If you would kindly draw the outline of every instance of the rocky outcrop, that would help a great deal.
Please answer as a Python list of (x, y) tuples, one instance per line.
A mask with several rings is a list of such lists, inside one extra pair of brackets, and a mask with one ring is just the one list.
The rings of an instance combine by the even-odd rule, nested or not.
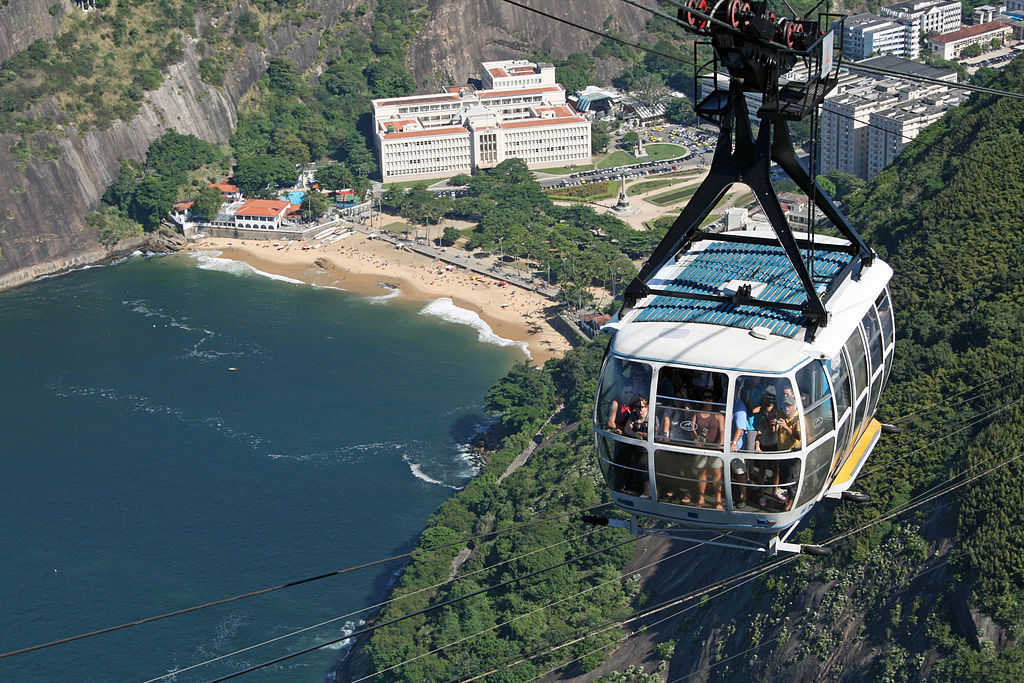
[[(431, 15), (424, 28), (414, 39), (409, 53), (414, 76), (421, 90), (436, 91), (446, 85), (462, 84), (479, 76), (479, 62), (528, 56), (535, 51), (545, 51), (560, 59), (578, 51), (589, 51), (601, 40), (598, 36), (514, 6), (499, 0), (430, 0)], [(641, 33), (650, 14), (617, 0), (592, 0), (583, 3), (533, 2), (537, 8), (587, 27), (603, 30), (607, 19), (614, 31), (629, 39), (634, 39)]]
[[(43, 275), (101, 259), (107, 254), (85, 220), (119, 170), (120, 159), (142, 160), (151, 141), (170, 130), (222, 143), (227, 141), (237, 121), (236, 105), (265, 71), (269, 57), (285, 56), (304, 70), (316, 61), (324, 29), (335, 26), (341, 13), (363, 4), (361, 0), (314, 0), (302, 23), (284, 25), (265, 37), (266, 48), (251, 46), (227, 68), (223, 87), (206, 86), (199, 78), (196, 40), (185, 38), (184, 59), (167, 71), (161, 88), (148, 94), (138, 114), (130, 122), (118, 121), (105, 129), (82, 132), (57, 124), (55, 130), (38, 133), (32, 140), (33, 149), (57, 152), (25, 161), (11, 156), (13, 138), (0, 136), (0, 288), (17, 285)], [(410, 63), (422, 91), (436, 91), (440, 85), (464, 83), (469, 76), (477, 76), (479, 61), (526, 56), (539, 49), (560, 57), (595, 46), (599, 37), (495, 0), (430, 0), (430, 17), (410, 48)], [(28, 46), (33, 40), (53, 38), (61, 13), (82, 11), (69, 1), (57, 0), (59, 8), (52, 16), (48, 10), (55, 0), (12, 0), (0, 10), (0, 59)], [(648, 15), (617, 0), (595, 0), (574, 5), (573, 21), (598, 29), (609, 19), (615, 30), (631, 39), (641, 32)], [(64, 118), (54, 102), (42, 102), (32, 110), (39, 118), (58, 123)], [(567, 10), (560, 2), (538, 2), (537, 6), (561, 15)], [(197, 15), (198, 28), (212, 22), (212, 17)], [(233, 6), (232, 15), (245, 11), (247, 2)]]
[[(309, 23), (285, 26), (266, 38), (266, 50), (251, 47), (228, 67), (223, 87), (204, 85), (199, 76), (195, 41), (186, 37), (183, 60), (169, 69), (160, 88), (149, 93), (139, 113), (129, 122), (117, 121), (108, 128), (79, 134), (73, 128), (57, 126), (57, 130), (38, 133), (31, 141), (35, 149), (58, 149), (57, 158), (49, 160), (37, 157), (24, 162), (11, 156), (9, 136), (0, 139), (0, 287), (10, 287), (47, 274), (105, 258), (107, 252), (97, 241), (98, 234), (85, 224), (85, 216), (97, 207), (100, 197), (117, 174), (121, 159), (142, 160), (151, 141), (170, 130), (221, 143), (227, 141), (237, 122), (236, 107), (241, 98), (265, 72), (268, 57), (284, 56), (306, 69), (316, 56), (324, 28), (335, 24), (340, 13), (357, 2), (321, 2)], [(54, 102), (44, 102), (34, 110), (43, 118), (52, 121), (62, 118)], [(26, 5), (29, 0), (13, 0), (11, 4)]]
[[(62, 15), (70, 10), (74, 5), (66, 0), (11, 0), (0, 8), (0, 63), (13, 54), (28, 47), (32, 42), (38, 39), (49, 40), (55, 35)], [(49, 8), (56, 5), (58, 9), (51, 16)]]

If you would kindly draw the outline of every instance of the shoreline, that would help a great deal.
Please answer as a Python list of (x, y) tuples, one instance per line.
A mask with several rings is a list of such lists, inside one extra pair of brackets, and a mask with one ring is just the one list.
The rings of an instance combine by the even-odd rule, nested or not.
[(396, 299), (427, 304), (448, 298), (456, 307), (476, 313), (495, 336), (526, 348), (533, 362), (540, 365), (550, 358), (561, 357), (572, 346), (550, 323), (548, 318), (556, 313), (558, 305), (540, 294), (521, 289), (512, 285), (500, 286), (496, 279), (469, 273), (463, 268), (446, 268), (444, 262), (413, 252), (396, 249), (390, 242), (369, 239), (359, 232), (331, 244), (306, 243), (310, 247), (304, 250), (300, 242), (291, 242), (283, 248), (273, 242), (208, 237), (187, 248), (190, 253), (201, 252), (246, 264), (262, 272), (318, 286), (333, 287), (367, 297), (387, 297), (391, 289), (397, 290)]

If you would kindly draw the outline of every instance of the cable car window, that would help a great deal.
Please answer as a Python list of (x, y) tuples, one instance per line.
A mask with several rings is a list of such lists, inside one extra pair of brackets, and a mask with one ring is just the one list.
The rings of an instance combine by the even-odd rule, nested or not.
[(757, 433), (759, 416), (761, 409), (762, 399), (765, 395), (765, 390), (771, 383), (768, 378), (752, 376), (739, 376), (735, 383), (735, 393), (733, 403), (733, 411), (729, 428), (730, 440), (730, 450), (754, 452)]
[(791, 508), (800, 478), (800, 458), (770, 459), (755, 459), (751, 458), (746, 461), (746, 466), (745, 502), (763, 510), (777, 512), (787, 511)]
[(651, 377), (651, 367), (644, 363), (626, 360), (612, 356), (606, 363), (598, 395), (595, 419), (598, 428), (641, 439), (646, 440), (646, 413), (640, 421), (639, 414), (645, 410), (650, 391)]
[[(837, 456), (841, 456), (845, 455), (849, 448), (852, 435), (852, 428), (854, 421), (852, 416), (840, 423), (839, 434), (837, 444)], [(836, 461), (837, 465), (842, 461), (841, 457), (837, 457)]]
[(841, 351), (829, 362), (829, 368), (835, 393), (836, 405), (836, 413), (841, 418), (844, 414), (852, 405), (851, 386), (851, 382), (848, 368)]
[(796, 398), (790, 380), (786, 378), (781, 378), (773, 382), (768, 382), (762, 392), (760, 406), (755, 419), (756, 431), (754, 447), (755, 452), (785, 452), (799, 449), (801, 444), (801, 430)]
[(725, 390), (727, 379), (724, 374), (676, 367), (662, 367), (659, 372), (656, 396), (655, 421), (655, 440), (664, 443), (721, 451), (725, 440)]
[(877, 310), (882, 330), (884, 346), (888, 347), (894, 342), (894, 332), (893, 311), (888, 292), (885, 288), (876, 302)]
[(658, 501), (698, 507), (724, 508), (722, 476), (722, 458), (715, 456), (684, 453), (656, 449), (654, 456), (655, 479)]
[(812, 450), (807, 457), (803, 485), (796, 506), (800, 506), (816, 498), (821, 491), (824, 484), (832, 461), (835, 442), (830, 438)]
[(850, 361), (853, 367), (853, 376), (855, 380), (855, 386), (854, 397), (859, 398), (862, 392), (864, 392), (868, 385), (868, 377), (866, 353), (864, 345), (859, 329), (854, 331), (848, 340), (846, 346)]
[(796, 377), (797, 385), (804, 408), (804, 432), (807, 444), (811, 444), (835, 427), (835, 420), (832, 407), (832, 397), (827, 380), (825, 367), (821, 361), (816, 360), (798, 370)]
[(872, 375), (882, 368), (882, 348), (881, 331), (877, 314), (872, 307), (863, 320), (865, 335), (867, 337), (872, 367)]
[(885, 373), (883, 372), (878, 375), (875, 379), (872, 388), (872, 393), (870, 409), (870, 413), (872, 416), (875, 412), (879, 401)]
[(630, 495), (649, 497), (649, 484), (647, 466), (647, 453), (644, 447), (634, 444), (614, 440), (605, 436), (598, 436), (598, 450), (600, 469), (610, 489)]

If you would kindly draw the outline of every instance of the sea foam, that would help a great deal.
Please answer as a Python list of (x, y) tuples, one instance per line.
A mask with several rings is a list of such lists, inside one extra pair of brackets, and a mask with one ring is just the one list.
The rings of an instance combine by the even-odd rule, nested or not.
[(526, 342), (512, 340), (501, 337), (494, 333), (490, 327), (477, 313), (456, 306), (450, 298), (445, 297), (430, 302), (420, 311), (420, 315), (433, 315), (450, 322), (467, 325), (477, 330), (479, 341), (500, 346), (518, 346), (528, 358), (532, 358)]
[(197, 262), (197, 267), (206, 270), (225, 272), (235, 275), (244, 275), (253, 274), (292, 284), (307, 284), (300, 280), (259, 270), (244, 262), (219, 257), (219, 252), (200, 252), (193, 255)]

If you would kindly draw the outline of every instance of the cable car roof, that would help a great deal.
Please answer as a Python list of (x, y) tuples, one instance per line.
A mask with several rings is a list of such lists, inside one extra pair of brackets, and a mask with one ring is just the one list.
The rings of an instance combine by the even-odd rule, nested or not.
[[(720, 294), (733, 283), (740, 282), (764, 285), (756, 295), (760, 299), (776, 303), (801, 304), (805, 301), (804, 290), (781, 245), (721, 243), (698, 243), (697, 250), (687, 252), (679, 264), (670, 267), (665, 277), (656, 276), (650, 284), (666, 290), (700, 294)], [(756, 326), (767, 327), (774, 335), (795, 339), (804, 329), (808, 321), (797, 311), (718, 302), (682, 299), (661, 295), (638, 306), (636, 315), (630, 322), (645, 322), (704, 323), (750, 330)], [(850, 259), (848, 254), (818, 250), (814, 252), (813, 282), (819, 294), (825, 292)], [(811, 252), (805, 249), (802, 254), (809, 264)]]

